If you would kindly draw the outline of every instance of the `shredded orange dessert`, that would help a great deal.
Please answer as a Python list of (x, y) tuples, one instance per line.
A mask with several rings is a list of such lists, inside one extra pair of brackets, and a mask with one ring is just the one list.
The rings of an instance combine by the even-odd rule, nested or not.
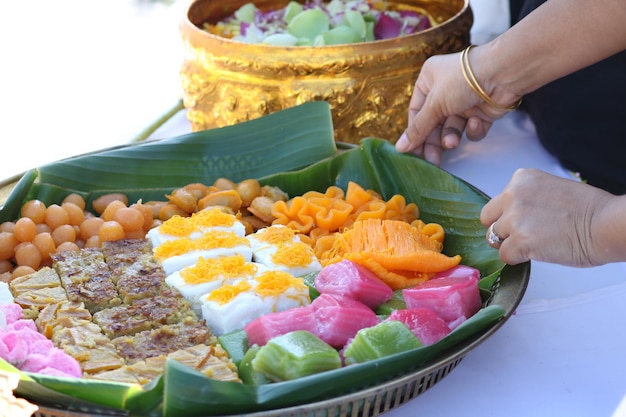
[(273, 245), (277, 245), (286, 242), (293, 242), (296, 235), (295, 231), (293, 229), (286, 227), (269, 227), (264, 229), (262, 233), (255, 234), (255, 237), (262, 241)]
[(177, 215), (172, 217), (161, 225), (161, 231), (162, 233), (180, 237), (187, 236), (194, 232), (213, 227), (220, 226), (230, 227), (236, 222), (236, 217), (231, 214), (226, 213), (219, 209), (207, 209), (193, 214), (189, 217), (184, 217)]
[(301, 289), (307, 288), (302, 278), (297, 278), (287, 272), (275, 270), (273, 271), (268, 271), (261, 274), (256, 280), (257, 284), (254, 288), (255, 292), (262, 297), (279, 297), (292, 288)]
[(226, 304), (230, 302), (239, 294), (248, 292), (252, 287), (249, 281), (244, 279), (239, 281), (236, 283), (231, 285), (227, 284), (220, 287), (215, 290), (211, 291), (206, 298), (206, 301), (211, 301), (216, 303), (222, 305)]
[(277, 264), (292, 267), (308, 265), (314, 260), (315, 255), (310, 246), (303, 242), (284, 242), (277, 245), (277, 250), (271, 257), (272, 261)]
[(244, 237), (242, 237), (231, 231), (215, 230), (206, 231), (199, 239), (191, 239), (184, 237), (166, 241), (155, 248), (154, 253), (155, 258), (161, 260), (188, 253), (192, 251), (206, 250), (222, 248), (233, 248), (242, 245), (249, 246), (248, 240)]
[(192, 266), (183, 269), (179, 272), (187, 284), (198, 284), (206, 282), (210, 282), (220, 277), (232, 278), (239, 277), (243, 275), (254, 275), (258, 269), (254, 263), (246, 262), (245, 256), (239, 255), (223, 256), (216, 258), (199, 258), (198, 262)]

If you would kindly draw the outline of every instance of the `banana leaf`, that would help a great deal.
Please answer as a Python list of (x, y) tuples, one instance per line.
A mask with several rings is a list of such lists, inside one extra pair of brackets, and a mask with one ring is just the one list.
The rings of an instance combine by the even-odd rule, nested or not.
[[(389, 142), (375, 138), (364, 139), (358, 146), (346, 146), (339, 151), (334, 139), (328, 103), (315, 101), (234, 126), (194, 133), (160, 141), (110, 149), (49, 164), (27, 172), (16, 185), (0, 211), (0, 222), (17, 218), (21, 204), (28, 199), (38, 198), (47, 204), (58, 203), (67, 193), (78, 192), (89, 201), (107, 192), (125, 192), (131, 201), (156, 199), (161, 200), (176, 187), (195, 182), (211, 183), (221, 176), (237, 181), (256, 177), (261, 183), (278, 186), (293, 196), (311, 190), (324, 191), (330, 184), (345, 188), (350, 180), (378, 192), (386, 199), (398, 193), (418, 205), (423, 221), (441, 223), (446, 230), (445, 253), (462, 255), (463, 263), (480, 269), (485, 306), (478, 315), (438, 344), (356, 367), (313, 376), (307, 379), (257, 387), (213, 381), (173, 361), (168, 361), (164, 375), (146, 387), (28, 374), (18, 389), (19, 395), (46, 403), (40, 390), (52, 390), (59, 395), (58, 402), (67, 405), (66, 396), (79, 403), (79, 410), (85, 410), (84, 403), (92, 404), (95, 410), (108, 407), (140, 416), (215, 415), (266, 410), (315, 401), (371, 386), (474, 346), (485, 336), (496, 330), (518, 304), (526, 286), (529, 270), (505, 268), (497, 253), (485, 243), (484, 230), (478, 219), (480, 210), (489, 197), (476, 188), (441, 169), (414, 156), (398, 153)], [(503, 292), (500, 276), (508, 272), (508, 284), (514, 291)]]
[[(22, 372), (0, 358), (0, 370), (20, 374), (20, 380), (19, 385), (15, 392), (18, 396), (34, 400), (39, 404), (61, 409), (85, 410), (104, 414), (119, 415), (121, 410), (127, 409), (126, 402), (139, 401), (143, 404), (142, 409), (146, 411), (156, 408), (162, 397), (161, 390), (150, 390), (150, 387), (158, 384), (160, 379), (154, 381), (146, 387), (134, 385), (85, 380), (73, 378), (53, 377), (37, 374)], [(79, 388), (82, 392), (79, 396), (73, 395)], [(43, 382), (38, 380), (43, 377)]]
[(82, 155), (45, 165), (27, 173), (16, 186), (0, 212), (0, 222), (18, 218), (20, 205), (26, 200), (36, 198), (47, 204), (58, 202), (72, 191), (83, 195), (89, 203), (99, 195), (120, 190), (128, 194), (130, 200), (142, 198), (163, 200), (166, 193), (179, 186), (196, 182), (212, 182), (221, 176), (236, 181), (302, 168), (337, 153), (330, 109), (328, 103), (320, 101), (307, 103), (236, 125), (192, 133), (161, 141), (148, 141), (134, 145), (117, 147), (99, 152)]

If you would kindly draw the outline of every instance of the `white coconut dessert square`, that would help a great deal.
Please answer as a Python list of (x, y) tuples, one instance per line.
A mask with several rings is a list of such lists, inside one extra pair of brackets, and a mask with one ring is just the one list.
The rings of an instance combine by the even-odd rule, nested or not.
[(198, 316), (202, 316), (202, 304), (199, 298), (224, 285), (230, 285), (235, 283), (242, 279), (250, 280), (261, 273), (267, 271), (267, 267), (261, 264), (250, 262), (242, 255), (235, 255), (233, 256), (221, 256), (213, 258), (206, 258), (200, 257), (196, 263), (185, 267), (179, 270), (174, 272), (166, 277), (166, 283), (175, 288), (187, 299)]
[(240, 280), (233, 284), (222, 286), (199, 298), (202, 303), (202, 317), (216, 335), (219, 335), (242, 329), (253, 320), (265, 314), (310, 305), (310, 295), (309, 288), (302, 278), (298, 278), (284, 271), (273, 271), (269, 270), (261, 273), (252, 280)]
[(254, 319), (266, 313), (266, 307), (262, 300), (252, 290), (252, 285), (250, 280), (242, 279), (233, 284), (224, 285), (200, 297), (202, 316), (205, 322), (211, 329), (214, 335), (218, 336), (235, 331), (243, 329), (244, 326)]
[(178, 216), (174, 216), (164, 222), (159, 226), (148, 231), (146, 236), (151, 242), (154, 249), (167, 241), (182, 238), (187, 238), (192, 240), (200, 238), (205, 231), (210, 230), (214, 230), (231, 231), (242, 237), (246, 234), (245, 225), (237, 219), (235, 215), (225, 212), (218, 208), (208, 208), (195, 213), (188, 217)]
[(301, 241), (293, 229), (280, 225), (274, 225), (259, 230), (252, 234), (246, 236), (251, 246), (254, 261), (265, 265), (271, 270), (278, 270), (287, 272), (295, 276), (302, 276), (314, 272), (319, 272), (322, 267), (313, 250), (309, 245)]
[(252, 261), (252, 251), (249, 241), (244, 237), (232, 231), (224, 230), (213, 230), (205, 231), (198, 239), (181, 238), (164, 242), (153, 250), (154, 256), (161, 264), (167, 276), (187, 266), (193, 265), (201, 258), (214, 258), (239, 255), (244, 257), (247, 262)]
[(303, 278), (298, 278), (287, 272), (278, 270), (268, 270), (257, 275), (254, 279), (253, 290), (258, 297), (262, 300), (268, 313), (282, 311), (293, 308), (306, 306), (311, 303), (310, 293), (310, 289), (305, 283)]

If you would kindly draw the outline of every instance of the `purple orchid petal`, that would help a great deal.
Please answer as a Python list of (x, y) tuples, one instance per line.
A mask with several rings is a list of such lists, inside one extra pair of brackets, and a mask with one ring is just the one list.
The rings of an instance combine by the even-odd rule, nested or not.
[(422, 16), (421, 15), (419, 24), (416, 27), (416, 31), (420, 31), (428, 29), (432, 27), (432, 25), (430, 21), (427, 16)]
[(401, 32), (402, 23), (394, 19), (383, 12), (380, 16), (374, 27), (374, 34), (376, 39), (387, 39), (399, 36)]
[(250, 24), (245, 22), (241, 22), (240, 25), (240, 32), (242, 36), (246, 36), (247, 29), (249, 28)]

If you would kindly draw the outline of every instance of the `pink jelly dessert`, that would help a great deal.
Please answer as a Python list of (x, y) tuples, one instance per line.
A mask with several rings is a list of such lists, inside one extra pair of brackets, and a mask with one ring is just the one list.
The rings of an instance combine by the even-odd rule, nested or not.
[(453, 329), (477, 312), (481, 307), (481, 300), (478, 282), (480, 278), (480, 273), (476, 268), (460, 265), (438, 274), (431, 279), (414, 287), (403, 290), (402, 294), (408, 309), (419, 308), (428, 308), (432, 310)]
[(377, 324), (381, 321), (372, 310), (364, 304), (356, 300), (347, 297), (328, 294), (322, 294), (309, 305), (314, 309), (318, 325), (318, 332), (317, 336), (330, 345), (338, 348), (344, 346), (349, 339), (355, 336), (360, 329), (370, 327)]
[(371, 327), (381, 321), (372, 310), (364, 304), (348, 297), (326, 294), (322, 294), (309, 305), (304, 307), (297, 307), (281, 312), (267, 314), (258, 318), (247, 324), (244, 328), (250, 345), (256, 344), (262, 346), (274, 337), (298, 330), (305, 330), (314, 334), (333, 347), (341, 347), (362, 328)]
[(349, 297), (357, 300), (373, 309), (390, 299), (393, 295), (393, 290), (368, 269), (351, 261), (344, 260), (337, 263), (326, 266), (319, 272), (315, 279), (315, 287), (321, 294), (331, 294)]
[(437, 315), (433, 310), (426, 308), (414, 308), (410, 309), (403, 309), (393, 311), (386, 320), (396, 320), (405, 324), (420, 341), (425, 347), (435, 343), (447, 336), (451, 331), (446, 322)]
[(247, 333), (248, 342), (251, 346), (255, 344), (263, 346), (272, 338), (298, 330), (305, 330), (317, 335), (317, 322), (314, 314), (314, 310), (308, 305), (303, 307), (297, 307), (282, 311), (266, 314), (255, 319), (246, 325), (243, 330)]

